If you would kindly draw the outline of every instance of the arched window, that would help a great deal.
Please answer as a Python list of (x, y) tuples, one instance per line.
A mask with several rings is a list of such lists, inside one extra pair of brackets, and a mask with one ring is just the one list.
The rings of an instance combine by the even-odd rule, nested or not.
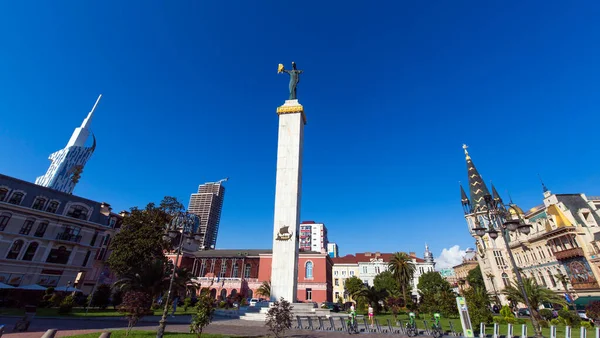
[(46, 230), (48, 226), (49, 222), (45, 221), (43, 221), (39, 223), (34, 234), (35, 237), (43, 237)]
[(14, 192), (11, 196), (8, 202), (9, 203), (17, 205), (20, 205), (24, 197), (24, 193), (20, 192)]
[(538, 272), (539, 278), (541, 282), (544, 286), (547, 286), (545, 279), (542, 273), (540, 272)]
[(313, 278), (313, 263), (310, 261), (309, 260), (306, 264), (305, 268), (306, 272), (305, 275), (306, 277), (304, 278)]
[(221, 300), (225, 300), (227, 297), (227, 291), (226, 289), (222, 289), (220, 293), (220, 298)]
[(79, 205), (71, 205), (66, 215), (70, 217), (76, 218), (78, 219), (87, 220), (89, 211), (86, 207)]
[(32, 206), (33, 209), (39, 210), (43, 210), (44, 207), (47, 200), (45, 198), (41, 197), (37, 196), (39, 197), (36, 197)]
[(16, 259), (20, 253), (21, 250), (24, 244), (24, 241), (22, 240), (18, 240), (14, 241), (6, 257), (8, 259)]
[(9, 221), (12, 216), (10, 213), (4, 213), (0, 214), (0, 231), (3, 231), (6, 227)]
[(29, 235), (30, 232), (35, 222), (35, 219), (27, 219), (23, 224), (18, 234)]
[(0, 202), (4, 201), (5, 200), (7, 195), (8, 195), (9, 191), (7, 188), (0, 188)]
[(56, 213), (58, 209), (59, 205), (59, 202), (57, 201), (52, 201), (50, 202), (49, 202), (47, 207), (46, 208), (46, 212), (52, 213)]
[(248, 291), (247, 289), (247, 298), (253, 298), (253, 292), (250, 288)]
[(556, 287), (556, 282), (550, 270), (547, 270), (548, 275), (551, 283), (552, 287)]
[(210, 290), (210, 297), (213, 299), (215, 299), (217, 294), (216, 288), (215, 290), (214, 288)]
[(32, 261), (38, 247), (38, 243), (36, 242), (31, 242), (27, 248), (23, 256), (22, 260), (28, 261)]
[(237, 278), (238, 276), (239, 271), (239, 267), (237, 263), (235, 263), (233, 267), (233, 272), (232, 276), (233, 278)]
[(506, 273), (502, 273), (502, 280), (505, 287), (509, 287), (510, 285), (509, 278), (508, 280), (508, 275)]
[(230, 296), (233, 297), (235, 297), (237, 295), (237, 291), (238, 290), (234, 289), (230, 292)]
[(245, 265), (244, 278), (250, 278), (251, 270), (251, 265), (249, 264), (247, 264)]

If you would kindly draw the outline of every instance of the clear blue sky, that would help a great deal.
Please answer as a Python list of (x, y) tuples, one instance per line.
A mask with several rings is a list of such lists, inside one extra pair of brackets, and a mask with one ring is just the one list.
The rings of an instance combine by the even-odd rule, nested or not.
[(0, 5), (1, 50), (0, 55), (0, 172), (31, 181), (47, 170), (49, 154), (65, 146), (74, 128), (80, 124), (100, 92), (104, 95), (92, 125), (99, 144), (74, 193), (113, 204), (116, 211), (174, 195), (185, 203), (201, 183), (230, 176), (218, 240), (218, 247), (267, 248), (271, 245), (278, 119), (275, 110), (287, 97), (288, 76), (276, 74), (277, 64), (295, 61), (304, 72), (297, 94), (309, 117), (305, 132), (302, 219), (325, 222), (343, 254), (360, 251), (416, 251), (421, 255), (426, 241), (436, 254), (454, 245), (471, 246), (459, 199), (458, 181), (467, 181), (462, 144), (468, 143), (474, 161), (486, 180), (493, 180), (500, 192), (510, 191), (514, 201), (526, 209), (542, 201), (538, 172), (553, 192), (599, 194), (600, 175), (596, 132), (600, 123), (600, 4), (596, 1), (407, 1), (108, 1), (6, 2)]

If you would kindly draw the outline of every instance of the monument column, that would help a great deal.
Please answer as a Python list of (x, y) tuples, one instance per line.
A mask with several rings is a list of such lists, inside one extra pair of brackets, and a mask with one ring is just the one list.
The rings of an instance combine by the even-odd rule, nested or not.
[(300, 215), (301, 177), (303, 138), (303, 131), (306, 120), (303, 107), (296, 98), (296, 86), (299, 81), (299, 75), (302, 71), (297, 70), (293, 62), (293, 70), (284, 70), (281, 64), (278, 71), (290, 74), (290, 99), (285, 101), (284, 105), (277, 108), (279, 120), (275, 202), (271, 282), (271, 300), (275, 301), (282, 298), (292, 303), (296, 301), (298, 273), (299, 229)]

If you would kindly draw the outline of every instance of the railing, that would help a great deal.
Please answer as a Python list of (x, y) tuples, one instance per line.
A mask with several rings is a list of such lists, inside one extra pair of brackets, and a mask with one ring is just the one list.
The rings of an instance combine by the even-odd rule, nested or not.
[(75, 235), (71, 233), (67, 232), (62, 232), (57, 234), (56, 239), (59, 240), (68, 241), (78, 243), (81, 241), (82, 236), (80, 235)]
[(593, 289), (598, 288), (598, 286), (597, 282), (575, 282), (571, 281), (571, 283), (574, 289)]
[(582, 257), (584, 256), (583, 249), (581, 248), (571, 248), (573, 249), (568, 249), (560, 251), (554, 252), (554, 254), (557, 260), (562, 260), (574, 257), (578, 257), (578, 256)]

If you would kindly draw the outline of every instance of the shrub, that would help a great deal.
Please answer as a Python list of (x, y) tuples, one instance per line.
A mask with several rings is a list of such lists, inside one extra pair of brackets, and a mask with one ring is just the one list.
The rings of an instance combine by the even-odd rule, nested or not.
[(184, 312), (187, 312), (187, 310), (190, 306), (192, 301), (190, 297), (186, 297), (184, 300), (184, 302), (183, 306)]
[(51, 307), (56, 307), (60, 306), (61, 302), (62, 302), (63, 298), (60, 294), (56, 293), (50, 297), (49, 302)]
[(586, 329), (592, 329), (592, 324), (590, 322), (586, 321), (581, 321), (580, 326), (585, 328)]
[(103, 284), (96, 289), (91, 299), (90, 306), (94, 306), (104, 310), (109, 304), (111, 293), (111, 289), (109, 285)]
[(214, 303), (212, 298), (206, 293), (202, 293), (200, 298), (196, 304), (195, 308), (195, 312), (192, 316), (192, 319), (190, 325), (190, 333), (196, 333), (197, 337), (201, 337), (202, 329), (211, 323), (214, 311)]
[(285, 300), (282, 297), (279, 301), (275, 301), (272, 307), (268, 309), (267, 315), (266, 324), (271, 332), (274, 334), (275, 338), (282, 337), (288, 329), (292, 328), (292, 313), (291, 311), (293, 308), (290, 303)]
[(555, 319), (550, 320), (550, 325), (555, 326), (562, 325), (563, 323), (562, 319), (557, 318), (553, 318)]
[(548, 321), (544, 320), (543, 320), (539, 321), (539, 323), (540, 327), (545, 328), (549, 328), (549, 324)]
[(248, 302), (246, 298), (242, 298), (240, 305), (241, 306), (248, 306)]
[(595, 319), (599, 319), (600, 317), (600, 301), (592, 301), (594, 302), (590, 302), (586, 308), (586, 313), (588, 317)]
[(572, 311), (566, 310), (568, 309), (562, 309), (558, 311), (559, 317), (563, 320), (565, 324), (570, 326), (573, 327), (579, 326), (581, 319), (578, 314)]
[(548, 321), (553, 319), (553, 314), (552, 310), (548, 309), (543, 309), (539, 311), (540, 316), (545, 320)]
[(493, 318), (493, 322), (499, 324), (506, 324), (507, 322), (505, 318), (500, 316), (494, 316)]
[(227, 302), (223, 301), (221, 301), (218, 306), (221, 310), (222, 309), (227, 307)]
[(41, 301), (40, 302), (38, 305), (39, 307), (44, 308), (48, 308), (52, 306), (52, 299), (54, 292), (54, 288), (52, 287), (50, 287), (46, 289)]
[(504, 318), (513, 318), (515, 317), (513, 313), (508, 305), (503, 305), (500, 311), (500, 316)]
[(115, 307), (115, 308), (122, 303), (123, 294), (122, 291), (118, 290), (115, 290), (112, 295), (111, 304), (112, 302), (113, 307)]
[(520, 318), (516, 318), (515, 320), (515, 324), (520, 324), (518, 325), (525, 324), (528, 322), (524, 319)]
[(129, 291), (124, 295), (122, 304), (118, 308), (119, 312), (124, 313), (128, 320), (128, 328), (126, 334), (127, 336), (133, 327), (137, 324), (138, 320), (148, 313), (148, 309), (150, 308), (152, 301), (151, 297), (147, 293), (140, 291)]
[(508, 324), (513, 324), (513, 325), (517, 323), (517, 322), (516, 318), (512, 317), (506, 317), (504, 318), (507, 325)]
[(73, 307), (75, 303), (74, 298), (73, 296), (69, 295), (62, 300), (59, 306), (58, 313), (61, 314), (68, 314), (72, 312)]

